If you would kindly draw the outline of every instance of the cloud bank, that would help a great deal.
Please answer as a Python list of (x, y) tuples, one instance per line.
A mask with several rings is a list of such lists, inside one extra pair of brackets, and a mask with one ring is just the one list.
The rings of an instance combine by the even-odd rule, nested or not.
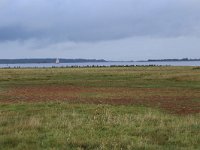
[(116, 60), (135, 60), (153, 58), (162, 58), (171, 57), (175, 58), (190, 57), (197, 57), (200, 53), (200, 45), (198, 41), (200, 38), (200, 1), (198, 0), (147, 0), (58, 0), (18, 0), (14, 1), (10, 0), (0, 0), (0, 58), (20, 58), (43, 57), (87, 58), (102, 58)]

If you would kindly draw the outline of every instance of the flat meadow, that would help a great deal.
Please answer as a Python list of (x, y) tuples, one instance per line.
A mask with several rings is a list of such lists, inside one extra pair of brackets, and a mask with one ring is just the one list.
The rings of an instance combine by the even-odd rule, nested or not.
[(0, 149), (4, 150), (7, 149), (200, 149), (200, 67), (170, 67), (164, 66), (160, 67), (156, 66), (149, 67), (102, 67), (80, 68), (44, 68), (4, 69), (0, 69)]

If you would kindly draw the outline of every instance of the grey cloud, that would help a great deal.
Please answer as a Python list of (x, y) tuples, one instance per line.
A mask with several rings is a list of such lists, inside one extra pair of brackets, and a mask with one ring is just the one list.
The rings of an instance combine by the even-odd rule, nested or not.
[(167, 37), (190, 36), (200, 36), (200, 0), (150, 0), (83, 0), (28, 0), (15, 0), (17, 1), (8, 0), (0, 2), (0, 41), (11, 40), (43, 39), (47, 38), (56, 41), (68, 41), (83, 42), (102, 41), (126, 38), (129, 37), (145, 36), (150, 37)]
[[(35, 58), (47, 58), (51, 57), (56, 58), (54, 57), (65, 58), (89, 58), (113, 60), (140, 60), (149, 59), (182, 58), (186, 57), (191, 58), (198, 58), (200, 43), (199, 41), (200, 39), (196, 37), (187, 37), (165, 38), (133, 37), (135, 38), (128, 38), (116, 40), (103, 41), (96, 43), (75, 42), (71, 42), (67, 41), (63, 42), (52, 43), (44, 47), (39, 46), (35, 47), (38, 43), (42, 43), (46, 41), (36, 40), (16, 41), (8, 41), (0, 44), (0, 49), (6, 49), (0, 57), (3, 58), (30, 58), (28, 57)], [(12, 52), (17, 52), (13, 55), (10, 55), (14, 53)]]

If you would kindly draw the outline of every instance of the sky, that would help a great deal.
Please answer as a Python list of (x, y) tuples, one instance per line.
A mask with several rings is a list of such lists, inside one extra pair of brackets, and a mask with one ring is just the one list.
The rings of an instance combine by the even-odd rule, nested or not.
[(27, 58), (76, 58), (95, 59), (118, 60), (138, 60), (155, 59), (178, 58), (200, 58), (200, 0), (0, 0), (0, 59)]

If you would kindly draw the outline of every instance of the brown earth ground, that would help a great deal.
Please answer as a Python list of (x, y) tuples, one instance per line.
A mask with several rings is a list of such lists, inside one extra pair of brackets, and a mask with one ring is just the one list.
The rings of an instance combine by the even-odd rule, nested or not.
[(186, 115), (187, 114), (191, 114), (200, 113), (200, 91), (192, 89), (193, 90), (187, 89), (165, 88), (105, 88), (83, 87), (79, 87), (56, 85), (57, 86), (52, 85), (44, 86), (28, 86), (18, 87), (18, 86), (10, 88), (0, 94), (1, 95), (0, 100), (1, 103), (33, 102), (39, 102), (60, 101), (64, 101), (72, 103), (84, 103), (101, 104), (124, 105), (141, 105), (162, 108), (170, 113)]

